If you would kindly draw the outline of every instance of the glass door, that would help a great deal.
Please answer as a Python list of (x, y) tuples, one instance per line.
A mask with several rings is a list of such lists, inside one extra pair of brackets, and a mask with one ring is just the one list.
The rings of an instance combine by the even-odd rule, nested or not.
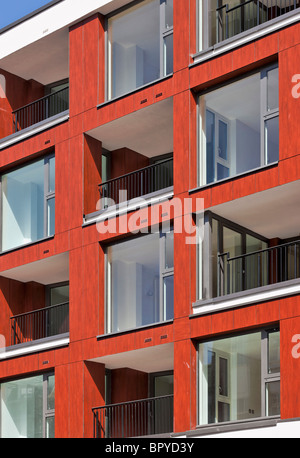
[(61, 284), (63, 285), (54, 286), (50, 287), (48, 296), (49, 306), (46, 315), (46, 332), (47, 336), (52, 336), (68, 332), (69, 330), (69, 284)]
[(173, 372), (162, 372), (164, 373), (152, 374), (150, 379), (151, 383), (151, 390), (150, 395), (155, 399), (153, 405), (152, 419), (154, 422), (154, 433), (157, 434), (169, 432), (173, 431), (173, 397), (171, 397), (173, 394)]
[(224, 285), (226, 294), (234, 293), (243, 290), (243, 258), (241, 257), (242, 253), (242, 234), (225, 226), (224, 225), (223, 232), (223, 253), (228, 253), (228, 257), (224, 257)]

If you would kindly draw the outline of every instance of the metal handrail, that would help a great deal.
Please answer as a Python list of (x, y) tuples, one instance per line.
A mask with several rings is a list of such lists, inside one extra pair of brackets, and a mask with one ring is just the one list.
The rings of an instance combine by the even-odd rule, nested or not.
[(104, 208), (108, 206), (107, 199), (112, 199), (116, 205), (124, 198), (119, 195), (121, 191), (125, 191), (129, 196), (124, 200), (129, 200), (158, 191), (173, 186), (173, 158), (169, 158), (143, 168), (136, 170), (106, 181), (98, 185), (100, 194)]
[(10, 317), (11, 327), (11, 344), (15, 345), (20, 343), (29, 342), (66, 333), (69, 331), (68, 312), (69, 302), (62, 303), (50, 306), (15, 315)]
[(69, 105), (69, 88), (68, 86), (64, 88), (36, 100), (13, 111), (12, 110), (13, 122), (13, 129), (15, 132), (31, 126), (47, 119), (62, 112), (67, 110)]
[(166, 395), (157, 397), (147, 398), (139, 400), (129, 401), (92, 408), (94, 419), (94, 438), (102, 438), (119, 437), (123, 438), (130, 437), (145, 436), (155, 434), (172, 432), (173, 426), (173, 395)]

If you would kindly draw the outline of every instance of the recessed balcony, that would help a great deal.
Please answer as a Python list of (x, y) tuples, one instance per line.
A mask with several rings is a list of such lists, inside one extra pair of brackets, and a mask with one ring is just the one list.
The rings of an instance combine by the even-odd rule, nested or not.
[(142, 197), (147, 197), (147, 196), (173, 187), (173, 158), (158, 161), (151, 165), (132, 172), (104, 182), (99, 185), (100, 199), (102, 209), (114, 205), (119, 204), (125, 201), (131, 200)]
[(13, 131), (15, 133), (33, 126), (37, 124), (50, 119), (68, 110), (69, 108), (69, 85), (60, 89), (45, 96), (12, 112), (13, 118)]
[(94, 438), (123, 438), (147, 436), (159, 434), (164, 434), (173, 432), (173, 395), (162, 396), (109, 405), (92, 409), (94, 418)]

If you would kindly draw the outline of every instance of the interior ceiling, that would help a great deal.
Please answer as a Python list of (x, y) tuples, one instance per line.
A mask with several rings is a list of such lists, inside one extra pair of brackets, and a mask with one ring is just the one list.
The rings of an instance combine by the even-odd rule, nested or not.
[(300, 214), (299, 210), (300, 202), (300, 181), (294, 181), (294, 182), (283, 185), (228, 202), (217, 206), (211, 207), (211, 211), (223, 217), (257, 233), (269, 239), (278, 237), (283, 239), (292, 237), (296, 237), (300, 235)]
[(111, 122), (98, 127), (88, 132), (89, 135), (102, 142), (102, 146), (106, 149), (110, 151), (125, 147), (144, 155), (148, 157), (153, 157), (172, 152), (173, 150), (173, 100), (170, 98), (137, 111)]
[(104, 364), (107, 369), (129, 368), (149, 373), (172, 370), (174, 366), (173, 345), (174, 344), (170, 343), (145, 348), (117, 354), (100, 357), (92, 360)]
[(24, 265), (1, 272), (1, 276), (26, 283), (32, 281), (45, 285), (48, 285), (63, 282), (69, 280), (69, 257), (67, 252), (59, 255), (49, 257), (32, 263), (24, 264)]

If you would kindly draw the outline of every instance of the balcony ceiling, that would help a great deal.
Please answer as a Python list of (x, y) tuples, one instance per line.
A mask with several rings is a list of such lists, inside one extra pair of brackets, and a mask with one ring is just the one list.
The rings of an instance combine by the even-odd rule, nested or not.
[(107, 369), (128, 368), (148, 373), (158, 372), (162, 371), (173, 370), (174, 365), (173, 344), (169, 343), (151, 347), (105, 356), (94, 359), (92, 361), (104, 364)]
[(86, 133), (102, 142), (102, 146), (106, 149), (110, 151), (125, 147), (137, 152), (148, 157), (152, 157), (173, 152), (173, 100), (170, 98), (139, 110), (96, 128)]
[(26, 80), (32, 79), (44, 85), (46, 85), (69, 77), (69, 56), (68, 52), (69, 44), (68, 29), (62, 29), (28, 45), (5, 57), (0, 62), (0, 68), (6, 71), (16, 75)]
[(251, 230), (269, 239), (278, 237), (282, 239), (300, 236), (300, 214), (299, 210), (300, 204), (300, 181), (296, 181), (273, 188), (209, 208), (211, 211), (225, 218)]
[(26, 283), (33, 281), (44, 285), (48, 285), (63, 282), (69, 280), (69, 257), (67, 252), (59, 255), (49, 257), (35, 262), (26, 264), (1, 272), (1, 276)]

